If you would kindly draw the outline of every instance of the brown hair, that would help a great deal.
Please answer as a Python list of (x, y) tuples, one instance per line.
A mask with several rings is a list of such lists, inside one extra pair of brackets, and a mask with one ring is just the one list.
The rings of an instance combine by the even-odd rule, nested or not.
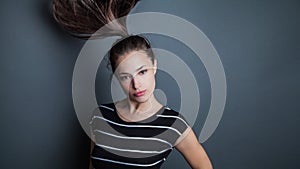
[[(69, 33), (74, 36), (81, 38), (88, 38), (92, 36), (96, 31), (108, 23), (116, 19), (127, 15), (130, 11), (136, 4), (140, 0), (53, 0), (53, 15), (56, 21)], [(113, 35), (127, 36), (126, 23), (126, 18), (117, 20), (117, 22), (111, 30), (105, 34), (99, 35), (103, 37)]]
[(151, 48), (149, 41), (145, 38), (141, 36), (137, 35), (132, 35), (120, 40), (119, 40), (116, 42), (115, 43), (109, 52), (109, 58), (113, 73), (115, 71), (117, 64), (116, 64), (119, 57), (129, 52), (133, 51), (137, 51), (141, 50), (146, 52), (147, 56), (151, 59), (152, 63), (154, 63), (155, 57)]
[[(141, 36), (137, 35), (133, 35), (129, 36), (127, 32), (126, 25), (126, 17), (130, 11), (136, 4), (139, 0), (53, 0), (53, 14), (56, 21), (68, 32), (72, 35), (80, 38), (101, 37), (105, 37), (114, 35), (118, 35), (123, 37), (113, 44), (112, 48), (109, 52), (109, 59), (112, 70), (114, 72), (116, 68), (116, 64), (119, 57), (131, 51), (136, 51), (141, 50), (145, 51), (154, 64), (154, 55), (152, 50), (150, 44), (147, 39)], [(110, 23), (113, 21), (115, 22), (109, 28), (109, 30), (104, 32), (100, 35), (98, 34), (94, 34), (96, 31), (105, 25)], [(122, 17), (125, 19), (118, 19)]]

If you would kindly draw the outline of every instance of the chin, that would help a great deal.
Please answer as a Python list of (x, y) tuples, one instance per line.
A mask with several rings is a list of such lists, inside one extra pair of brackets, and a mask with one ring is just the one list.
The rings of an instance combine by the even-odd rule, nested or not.
[(131, 100), (138, 103), (144, 103), (148, 101), (150, 99), (146, 98), (135, 98)]
[(138, 103), (144, 103), (148, 101), (150, 97), (148, 96), (144, 96), (138, 97), (132, 96), (131, 100)]

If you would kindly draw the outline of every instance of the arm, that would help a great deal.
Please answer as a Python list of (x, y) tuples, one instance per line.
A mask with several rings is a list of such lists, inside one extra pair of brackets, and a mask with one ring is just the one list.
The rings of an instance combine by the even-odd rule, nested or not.
[(187, 133), (183, 133), (183, 135), (186, 135), (183, 140), (182, 140), (177, 144), (175, 146), (178, 151), (182, 154), (189, 164), (193, 169), (212, 169), (212, 165), (205, 151), (201, 145), (199, 143), (194, 133), (191, 129), (187, 129)]
[[(92, 152), (94, 145), (94, 143), (91, 139), (91, 148), (90, 152)], [(92, 162), (91, 161), (91, 157), (90, 160), (89, 169), (93, 169)]]
[[(93, 133), (91, 133), (91, 137), (90, 150), (90, 154), (89, 155), (91, 156), (91, 154), (93, 150), (95, 143), (94, 144), (95, 139), (95, 135), (94, 137)], [(89, 169), (93, 169), (92, 160), (91, 162), (91, 158), (90, 156), (89, 158), (90, 160)]]

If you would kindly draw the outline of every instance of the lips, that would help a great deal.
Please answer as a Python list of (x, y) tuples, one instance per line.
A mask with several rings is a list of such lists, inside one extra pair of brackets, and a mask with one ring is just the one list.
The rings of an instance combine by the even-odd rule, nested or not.
[(146, 90), (142, 90), (144, 91), (137, 92), (134, 94), (136, 97), (140, 97), (144, 95), (146, 92)]

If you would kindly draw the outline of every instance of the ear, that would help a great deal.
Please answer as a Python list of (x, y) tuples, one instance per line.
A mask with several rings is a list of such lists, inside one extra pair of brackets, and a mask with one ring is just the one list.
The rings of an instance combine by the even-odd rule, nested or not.
[(157, 68), (157, 61), (158, 60), (154, 59), (154, 74), (156, 74)]

